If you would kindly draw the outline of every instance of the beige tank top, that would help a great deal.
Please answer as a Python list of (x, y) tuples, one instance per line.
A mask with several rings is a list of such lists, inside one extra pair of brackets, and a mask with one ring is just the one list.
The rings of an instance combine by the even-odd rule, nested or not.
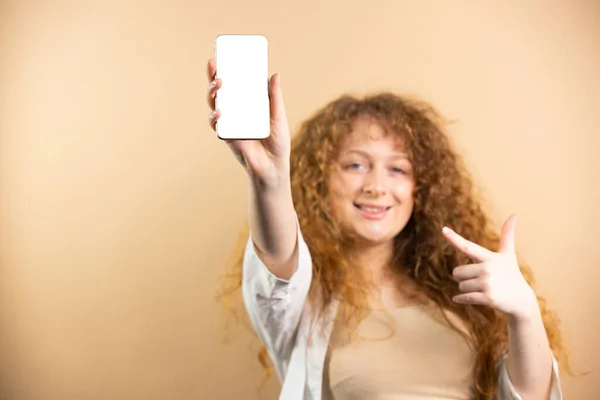
[[(390, 309), (387, 313), (373, 310), (358, 328), (358, 337), (350, 341), (339, 326), (335, 326), (330, 342), (330, 347), (327, 355), (324, 376), (324, 398), (332, 400), (356, 400), (360, 399), (379, 400), (426, 400), (471, 399), (471, 392), (474, 354), (464, 337), (449, 327), (439, 312), (426, 311), (421, 305)], [(465, 332), (464, 326), (456, 315), (445, 313)]]

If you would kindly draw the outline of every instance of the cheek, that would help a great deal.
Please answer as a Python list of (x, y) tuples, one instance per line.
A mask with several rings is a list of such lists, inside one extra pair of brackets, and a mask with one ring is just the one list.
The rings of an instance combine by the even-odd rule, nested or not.
[(341, 174), (336, 174), (331, 177), (329, 186), (332, 199), (335, 198), (339, 201), (350, 198), (353, 198), (357, 192), (362, 187), (359, 177), (339, 173)]
[(412, 181), (407, 181), (395, 186), (393, 192), (393, 196), (397, 199), (406, 204), (414, 204), (414, 192), (415, 186)]
[(356, 196), (357, 190), (360, 187), (356, 179), (350, 179), (342, 174), (334, 175), (330, 180), (329, 189), (329, 204), (333, 215), (339, 218), (349, 206)]
[(344, 201), (345, 197), (347, 197), (343, 185), (338, 181), (333, 180), (334, 183), (329, 186), (329, 201), (332, 212), (335, 214), (335, 210), (339, 210)]
[(332, 175), (329, 180), (328, 185), (328, 204), (331, 212), (336, 215), (335, 209), (339, 208), (340, 199), (342, 198), (341, 187), (337, 178), (337, 177)]

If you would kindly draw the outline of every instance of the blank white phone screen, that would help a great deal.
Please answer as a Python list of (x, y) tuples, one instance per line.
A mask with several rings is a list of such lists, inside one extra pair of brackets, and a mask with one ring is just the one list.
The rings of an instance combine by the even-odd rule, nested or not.
[(216, 126), (217, 135), (222, 139), (230, 140), (239, 139), (263, 139), (269, 136), (270, 130), (270, 117), (268, 87), (268, 41), (263, 35), (219, 35), (215, 41), (216, 77), (222, 80), (222, 87), (217, 91), (216, 100), (216, 107), (221, 114)]

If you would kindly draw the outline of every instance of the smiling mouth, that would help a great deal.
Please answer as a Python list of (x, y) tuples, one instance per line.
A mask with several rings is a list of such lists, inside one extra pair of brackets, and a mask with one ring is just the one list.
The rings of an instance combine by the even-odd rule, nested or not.
[(355, 203), (354, 202), (354, 206), (358, 209), (364, 212), (371, 214), (380, 214), (385, 212), (391, 208), (391, 206), (383, 206), (367, 205), (363, 205)]

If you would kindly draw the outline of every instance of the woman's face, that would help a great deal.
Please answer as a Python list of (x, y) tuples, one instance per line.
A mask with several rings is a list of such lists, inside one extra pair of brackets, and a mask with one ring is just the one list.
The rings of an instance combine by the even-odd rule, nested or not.
[(386, 133), (385, 129), (373, 119), (360, 118), (353, 125), (353, 131), (342, 144), (338, 159), (334, 161), (329, 183), (330, 198), (334, 216), (345, 232), (355, 238), (358, 242), (368, 245), (380, 245), (392, 240), (406, 225), (413, 211), (413, 192), (415, 185), (412, 166), (397, 136)]

